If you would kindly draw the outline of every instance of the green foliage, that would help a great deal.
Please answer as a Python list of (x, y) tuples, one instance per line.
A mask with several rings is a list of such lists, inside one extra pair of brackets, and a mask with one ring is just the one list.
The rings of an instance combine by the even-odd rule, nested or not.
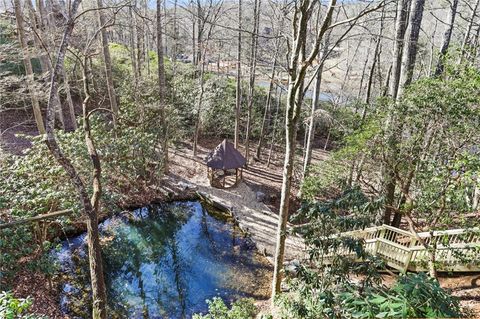
[[(49, 227), (51, 233), (42, 238), (32, 231), (32, 225), (26, 225), (0, 231), (0, 242), (1, 252), (0, 277), (1, 283), (6, 285), (16, 272), (24, 267), (51, 274), (55, 271), (47, 253), (51, 247), (53, 239), (71, 227), (71, 222), (77, 219), (80, 208), (77, 194), (70, 180), (61, 166), (54, 160), (41, 137), (33, 137), (32, 146), (23, 156), (10, 156), (0, 163), (0, 177), (3, 182), (0, 191), (0, 202), (7, 210), (7, 220), (23, 219), (56, 210), (71, 209), (76, 213), (59, 219), (58, 227)], [(124, 102), (122, 106), (122, 114), (118, 121), (117, 130), (113, 131), (110, 119), (102, 114), (97, 113), (92, 116), (92, 135), (95, 141), (102, 165), (102, 182), (103, 188), (101, 213), (111, 213), (123, 206), (127, 206), (132, 198), (143, 198), (147, 193), (147, 187), (161, 178), (162, 157), (158, 150), (159, 132), (158, 126), (152, 125), (140, 126), (136, 124), (140, 112), (132, 103)], [(63, 151), (78, 171), (91, 193), (92, 178), (91, 173), (92, 165), (86, 149), (83, 129), (72, 132), (56, 132), (59, 143)], [(158, 116), (156, 110), (149, 110), (145, 115), (153, 124)]]
[[(461, 313), (458, 302), (439, 286), (438, 282), (427, 278), (424, 274), (403, 276), (392, 288), (380, 287), (377, 269), (382, 267), (382, 263), (365, 253), (362, 240), (334, 236), (340, 232), (364, 228), (383, 221), (384, 201), (382, 189), (382, 175), (386, 167), (393, 168), (397, 185), (394, 204), (403, 212), (408, 212), (429, 228), (474, 227), (476, 223), (463, 217), (473, 211), (472, 202), (473, 192), (480, 182), (479, 148), (480, 138), (478, 131), (480, 124), (480, 72), (470, 69), (448, 68), (448, 72), (443, 78), (423, 79), (412, 84), (399, 102), (380, 98), (361, 125), (349, 125), (355, 129), (341, 138), (340, 148), (334, 152), (330, 159), (311, 169), (302, 186), (302, 193), (306, 201), (295, 218), (304, 225), (300, 230), (309, 246), (310, 264), (298, 267), (296, 276), (288, 281), (292, 292), (279, 298), (287, 318), (354, 318), (459, 317)], [(339, 250), (348, 251), (351, 256), (328, 256), (330, 264), (326, 267), (322, 262), (326, 255)], [(475, 262), (477, 254), (465, 254), (463, 262)], [(361, 281), (352, 280), (352, 274), (360, 275)], [(362, 263), (353, 261), (361, 257)], [(388, 125), (393, 120), (395, 125)]]
[(379, 135), (381, 131), (381, 125), (384, 120), (384, 116), (380, 114), (377, 117), (371, 118), (365, 121), (361, 127), (351, 131), (349, 135), (344, 135), (341, 139), (337, 140), (342, 147), (332, 151), (328, 159), (310, 167), (307, 175), (302, 184), (302, 198), (306, 200), (312, 200), (317, 199), (329, 194), (333, 190), (346, 187), (351, 173), (350, 168), (352, 162), (357, 161), (363, 157), (368, 158), (374, 155), (378, 148)]
[(32, 300), (30, 298), (24, 299), (18, 299), (14, 297), (11, 293), (7, 292), (0, 292), (0, 317), (6, 319), (14, 319), (18, 318), (29, 319), (41, 319), (47, 317), (30, 314), (28, 313), (30, 308), (32, 304)]
[(411, 210), (416, 216), (427, 219), (429, 223), (446, 225), (453, 222), (450, 216), (455, 213), (457, 219), (462, 213), (472, 212), (471, 200), (475, 186), (479, 183), (477, 177), (480, 171), (479, 149), (480, 137), (478, 130), (480, 123), (480, 111), (478, 107), (480, 100), (480, 73), (476, 70), (470, 69), (456, 70), (443, 79), (425, 79), (418, 81), (406, 91), (397, 115), (402, 121), (406, 137), (402, 138), (395, 151), (397, 155), (395, 164), (398, 171), (400, 183), (413, 173), (411, 189), (415, 192), (414, 200), (404, 210)]
[(428, 277), (423, 273), (418, 274), (408, 274), (400, 277), (395, 284), (391, 288), (379, 287), (371, 289), (362, 294), (359, 293), (353, 289), (340, 293), (339, 298), (342, 303), (342, 316), (354, 318), (458, 318), (462, 316), (458, 301), (441, 288), (437, 281)]
[[(341, 232), (364, 228), (372, 223), (372, 210), (377, 209), (378, 203), (370, 199), (358, 188), (346, 189), (333, 199), (322, 202), (317, 201), (309, 202), (304, 202), (301, 208), (294, 218), (300, 220), (309, 221), (298, 230), (303, 236), (308, 247), (310, 259), (308, 263), (298, 265), (294, 276), (287, 281), (291, 292), (280, 296), (278, 302), (283, 309), (285, 318), (320, 318), (329, 317), (333, 318), (337, 316), (338, 293), (349, 287), (355, 287), (361, 291), (365, 290), (380, 282), (378, 269), (384, 267), (382, 262), (365, 251), (363, 241), (349, 236), (340, 237), (335, 235)], [(350, 253), (345, 255), (331, 253), (342, 250)], [(326, 258), (330, 259), (328, 265), (322, 263)], [(363, 259), (362, 263), (355, 262), (359, 259)]]
[[(207, 73), (205, 77), (203, 101), (200, 117), (201, 125), (201, 135), (205, 137), (233, 137), (233, 130), (235, 118), (235, 112), (234, 112), (236, 88), (234, 80), (212, 73)], [(170, 79), (169, 85), (172, 87), (171, 106), (173, 117), (177, 124), (175, 130), (180, 131), (182, 137), (190, 138), (194, 135), (195, 122), (197, 117), (199, 92), (199, 80), (193, 71), (192, 66), (179, 64), (183, 68), (178, 68), (176, 76)], [(252, 138), (258, 138), (260, 131), (266, 99), (266, 93), (262, 88), (257, 88), (254, 94), (254, 98), (252, 110)], [(242, 98), (243, 103), (242, 108), (246, 112), (247, 91), (245, 88)], [(241, 130), (241, 137), (244, 138), (244, 130)], [(272, 99), (272, 105), (275, 105), (275, 99)], [(246, 88), (246, 83), (241, 84)]]
[(230, 310), (221, 298), (216, 297), (211, 300), (207, 300), (208, 307), (210, 312), (206, 315), (196, 314), (192, 317), (195, 319), (250, 319), (255, 318), (255, 316), (258, 311), (252, 299), (245, 298), (235, 301), (232, 305)]
[(462, 216), (473, 211), (474, 189), (480, 185), (480, 167), (479, 152), (480, 136), (477, 131), (480, 124), (480, 71), (473, 69), (447, 66), (447, 75), (439, 78), (426, 78), (415, 82), (407, 88), (402, 98), (397, 102), (383, 97), (373, 105), (364, 122), (359, 125), (349, 125), (355, 129), (341, 140), (340, 146), (328, 160), (311, 169), (302, 186), (303, 198), (309, 200), (320, 199), (346, 186), (358, 185), (368, 192), (369, 196), (380, 199), (384, 196), (382, 189), (386, 168), (393, 169), (396, 188), (394, 205), (403, 213), (408, 212), (413, 216), (423, 219), (429, 227), (441, 228), (454, 227), (462, 228), (476, 225), (466, 223)]
[(281, 296), (279, 302), (282, 308), (283, 318), (307, 319), (332, 318), (359, 318), (363, 319), (374, 318), (458, 318), (462, 316), (458, 301), (441, 288), (437, 280), (429, 278), (424, 273), (401, 275), (395, 284), (389, 288), (384, 286), (374, 285), (364, 287), (353, 284), (340, 284), (327, 291), (318, 292), (310, 289), (306, 294), (295, 290), (293, 294)]

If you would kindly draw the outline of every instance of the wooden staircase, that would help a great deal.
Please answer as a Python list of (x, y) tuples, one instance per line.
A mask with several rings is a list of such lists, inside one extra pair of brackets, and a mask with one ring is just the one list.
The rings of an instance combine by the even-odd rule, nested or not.
[[(422, 244), (413, 233), (387, 225), (374, 227), (342, 233), (338, 236), (355, 238), (364, 240), (366, 252), (381, 258), (385, 261), (387, 265), (401, 272), (412, 271), (427, 271), (427, 265), (429, 257), (428, 252)], [(436, 244), (436, 252), (435, 257), (438, 271), (459, 272), (476, 272), (480, 271), (480, 229), (459, 229), (440, 231), (418, 233), (418, 236), (430, 247)], [(355, 257), (356, 253), (345, 248), (328, 252), (324, 257), (324, 264), (329, 264), (335, 255), (351, 256)]]

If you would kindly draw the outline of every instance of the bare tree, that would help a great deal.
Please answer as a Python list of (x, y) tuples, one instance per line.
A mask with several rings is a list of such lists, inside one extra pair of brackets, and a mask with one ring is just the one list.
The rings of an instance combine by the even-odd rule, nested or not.
[[(418, 41), (424, 10), (425, 0), (414, 0), (411, 9), (409, 25), (410, 25), (409, 30), (410, 30), (406, 47), (403, 55), (401, 75), (400, 80), (400, 84), (397, 97), (401, 97), (406, 87), (411, 84), (418, 50)], [(399, 136), (403, 126), (402, 120), (401, 118), (397, 120), (397, 125), (392, 132), (393, 142), (393, 152), (390, 164), (393, 176), (397, 176), (394, 168), (395, 156)], [(392, 223), (392, 226), (399, 227), (402, 216), (398, 210), (395, 213)], [(389, 201), (390, 209), (391, 209), (394, 203), (393, 201)], [(412, 181), (407, 182), (409, 188)]]
[[(337, 0), (330, 0), (326, 8), (323, 19), (311, 40), (307, 39), (309, 23), (319, 2), (307, 0), (301, 0), (291, 4), (293, 12), (292, 23), (292, 41), (289, 45), (288, 56), (288, 75), (289, 81), (287, 94), (286, 117), (285, 124), (286, 128), (286, 142), (280, 203), (275, 255), (274, 260), (274, 270), (272, 288), (272, 303), (280, 290), (286, 238), (290, 196), (295, 155), (296, 137), (299, 118), (304, 95), (304, 84), (307, 71), (318, 54), (322, 42), (327, 31), (339, 25), (355, 23), (361, 17), (384, 6), (384, 2), (380, 1), (374, 8), (369, 5), (358, 14), (351, 18), (332, 24), (332, 18)], [(311, 50), (306, 54), (307, 41)]]
[(256, 151), (256, 158), (260, 160), (263, 144), (265, 131), (269, 124), (269, 121), (271, 109), (272, 94), (274, 86), (275, 81), (275, 77), (277, 66), (277, 62), (280, 42), (278, 38), (275, 43), (275, 52), (273, 58), (271, 75), (270, 76), (270, 81), (269, 85), (264, 113), (260, 133), (259, 140)]
[(473, 27), (475, 22), (475, 18), (477, 17), (477, 10), (480, 4), (480, 0), (476, 0), (475, 4), (471, 8), (471, 15), (468, 24), (467, 29), (465, 33), (461, 48), (461, 57), (460, 62), (462, 61), (465, 56), (466, 52), (466, 49), (469, 42), (472, 30)]
[(236, 87), (236, 93), (235, 116), (234, 141), (234, 147), (238, 149), (239, 140), (240, 120), (241, 104), (242, 100), (241, 93), (242, 95), (241, 88), (241, 55), (242, 43), (241, 45), (242, 39), (242, 0), (238, 0), (238, 27), (237, 50), (237, 64)]
[(436, 70), (434, 76), (438, 76), (442, 74), (444, 70), (444, 59), (447, 53), (450, 43), (454, 27), (455, 17), (456, 17), (459, 0), (453, 0), (450, 4), (450, 8), (449, 12), (448, 21), (445, 32), (443, 36), (443, 40), (442, 45), (440, 51), (439, 58), (437, 63)]
[(51, 75), (49, 97), (47, 107), (46, 143), (55, 160), (62, 166), (71, 180), (79, 196), (83, 214), (86, 218), (87, 224), (87, 239), (89, 255), (90, 276), (93, 300), (92, 305), (92, 317), (96, 319), (107, 319), (106, 304), (106, 292), (103, 272), (103, 268), (98, 227), (98, 215), (99, 203), (101, 192), (101, 170), (100, 161), (90, 132), (89, 115), (87, 112), (87, 104), (90, 99), (86, 75), (86, 62), (84, 66), (84, 83), (86, 90), (86, 97), (83, 104), (84, 124), (85, 140), (87, 148), (93, 167), (93, 192), (90, 198), (85, 183), (72, 163), (66, 156), (61, 149), (56, 139), (54, 127), (56, 102), (55, 95), (58, 94), (58, 84), (66, 53), (70, 38), (74, 28), (75, 22), (75, 16), (81, 0), (73, 0), (68, 19), (61, 43), (57, 53), (55, 66)]
[[(389, 165), (395, 155), (395, 149), (396, 139), (395, 132), (397, 125), (394, 115), (394, 104), (390, 110), (385, 128), (387, 135), (386, 141), (390, 150), (387, 155), (388, 163), (382, 167), (382, 186), (385, 199), (384, 223), (389, 224), (391, 219), (395, 197), (395, 190), (396, 186), (395, 173), (392, 165)], [(404, 43), (410, 6), (410, 0), (401, 0), (397, 2), (394, 49), (393, 52), (393, 60), (390, 83), (389, 84), (389, 93), (393, 100), (397, 99), (401, 73), (402, 69), (402, 60)]]
[(166, 98), (166, 85), (165, 74), (164, 57), (162, 24), (161, 15), (161, 0), (157, 0), (156, 5), (157, 11), (156, 15), (157, 31), (157, 44), (158, 70), (158, 79), (159, 101), (159, 114), (160, 118), (161, 134), (160, 138), (162, 142), (161, 141), (163, 156), (164, 172), (168, 172), (168, 147), (167, 124), (165, 108)]
[(23, 58), (23, 63), (25, 68), (26, 76), (26, 81), (27, 89), (29, 92), (32, 104), (34, 116), (36, 122), (37, 128), (40, 134), (45, 134), (46, 132), (40, 107), (38, 99), (34, 87), (34, 77), (30, 54), (25, 35), (24, 22), (21, 4), (19, 0), (14, 0), (14, 5), (17, 28), (18, 32), (18, 36), (19, 42), (22, 48)]
[[(201, 9), (202, 13), (202, 19), (198, 22), (202, 27), (204, 34), (201, 45), (202, 51), (198, 55), (201, 59), (198, 64), (199, 70), (199, 75), (198, 79), (199, 83), (200, 93), (197, 99), (197, 110), (194, 133), (193, 152), (194, 156), (197, 156), (198, 141), (200, 133), (201, 121), (201, 115), (205, 90), (205, 62), (206, 51), (214, 28), (220, 15), (223, 4), (223, 0), (217, 2), (209, 1), (207, 6)], [(206, 26), (207, 22), (209, 24), (208, 29)]]
[(248, 92), (247, 111), (247, 122), (245, 142), (245, 157), (248, 163), (250, 155), (250, 138), (251, 132), (252, 110), (254, 101), (255, 87), (256, 66), (257, 62), (258, 40), (258, 33), (259, 29), (260, 17), (261, 0), (254, 0), (254, 14), (253, 29), (251, 43), (250, 65), (249, 94)]
[[(109, 99), (110, 106), (113, 113), (113, 120), (115, 126), (118, 117), (119, 109), (113, 81), (112, 66), (110, 52), (109, 47), (109, 43), (106, 30), (103, 27), (100, 32), (105, 72), (107, 83), (107, 88)], [(97, 6), (98, 23), (101, 27), (106, 24), (105, 22), (103, 0), (97, 0)]]
[(293, 43), (290, 45), (288, 66), (289, 74), (289, 82), (287, 94), (286, 117), (286, 142), (280, 205), (279, 212), (279, 219), (274, 260), (274, 270), (272, 288), (272, 303), (280, 289), (287, 232), (287, 225), (294, 160), (297, 128), (301, 107), (303, 100), (303, 86), (307, 70), (317, 56), (320, 44), (331, 23), (336, 0), (330, 0), (322, 23), (313, 41), (311, 52), (306, 56), (305, 49), (307, 41), (308, 27), (309, 22), (316, 7), (317, 1), (302, 0), (293, 3), (292, 36)]

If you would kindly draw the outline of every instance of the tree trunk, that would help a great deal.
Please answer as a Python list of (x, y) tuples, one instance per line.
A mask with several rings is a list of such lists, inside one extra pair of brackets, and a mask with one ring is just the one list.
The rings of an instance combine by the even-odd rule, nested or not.
[(161, 136), (160, 136), (163, 155), (163, 169), (164, 173), (168, 172), (168, 162), (169, 160), (168, 149), (167, 122), (165, 109), (166, 97), (166, 87), (165, 68), (164, 64), (163, 39), (162, 25), (161, 14), (161, 0), (157, 0), (156, 4), (157, 8), (157, 13), (156, 17), (157, 21), (157, 46), (158, 68), (158, 78), (159, 100), (159, 113), (160, 119), (159, 119), (161, 130)]
[[(362, 74), (360, 80), (360, 82), (357, 95), (357, 100), (360, 101), (362, 90), (363, 92), (363, 84), (365, 79), (366, 71), (367, 73), (367, 68), (370, 56), (370, 52), (373, 40), (374, 39), (370, 39), (367, 50), (366, 55), (365, 61), (363, 65)], [(358, 110), (358, 103), (356, 103), (357, 105), (355, 108), (356, 114)]]
[(437, 29), (437, 20), (435, 20), (434, 28), (431, 37), (430, 53), (429, 70), (428, 75), (429, 77), (433, 75), (434, 62), (435, 48), (435, 37)]
[(234, 147), (238, 149), (239, 143), (240, 120), (241, 102), (242, 99), (241, 94), (241, 51), (242, 45), (241, 47), (242, 35), (242, 0), (238, 0), (238, 21), (237, 54), (237, 65), (236, 88), (236, 94), (235, 117), (234, 140)]
[[(55, 94), (58, 94), (58, 81), (68, 45), (69, 40), (73, 31), (75, 15), (81, 0), (74, 0), (72, 3), (69, 18), (56, 59), (55, 67), (52, 74), (51, 79), (49, 96), (47, 108), (47, 136), (46, 143), (53, 156), (64, 169), (71, 180), (80, 198), (83, 213), (87, 218), (87, 240), (89, 252), (89, 260), (93, 300), (92, 307), (93, 308), (92, 317), (96, 318), (106, 319), (107, 315), (106, 310), (106, 292), (103, 274), (103, 268), (100, 243), (98, 231), (98, 216), (97, 218), (99, 200), (101, 192), (100, 177), (100, 162), (92, 141), (88, 124), (88, 117), (85, 118), (85, 139), (92, 163), (94, 167), (93, 173), (93, 194), (90, 200), (85, 184), (82, 179), (69, 159), (65, 156), (57, 142), (54, 129), (55, 114)], [(85, 103), (89, 100), (88, 91), (86, 96)], [(86, 108), (84, 105), (84, 114), (86, 114)]]
[[(42, 73), (44, 74), (48, 72), (52, 73), (52, 65), (47, 52), (46, 49), (49, 45), (49, 43), (44, 43), (45, 39), (44, 35), (49, 33), (43, 32), (43, 26), (41, 23), (41, 17), (37, 17), (36, 13), (33, 7), (31, 0), (27, 0), (26, 5), (28, 6), (30, 19), (31, 20), (30, 24), (33, 32), (33, 38), (38, 54), (38, 58), (40, 62)], [(60, 123), (60, 127), (65, 131), (65, 124), (62, 106), (59, 95), (55, 97), (58, 101), (54, 104), (57, 105), (56, 113), (56, 116)]]
[[(367, 107), (370, 103), (371, 96), (375, 70), (377, 63), (380, 59), (381, 53), (381, 42), (383, 34), (384, 24), (385, 10), (383, 9), (381, 14), (380, 31), (375, 43), (375, 48), (373, 54), (373, 61), (369, 73), (364, 101), (365, 107), (364, 111), (362, 114), (362, 124), (365, 119)], [(380, 81), (381, 83), (381, 78)]]
[(279, 109), (280, 109), (282, 94), (283, 90), (281, 87), (277, 87), (276, 92), (277, 90), (277, 92), (276, 96), (277, 100), (276, 108), (274, 116), (274, 121), (271, 140), (269, 153), (267, 161), (267, 167), (271, 166), (270, 165), (273, 152), (273, 150), (276, 138), (276, 131), (278, 124)]
[(442, 46), (441, 46), (439, 58), (437, 63), (436, 70), (434, 75), (435, 77), (439, 76), (443, 73), (444, 69), (444, 60), (446, 56), (450, 43), (451, 38), (453, 31), (455, 19), (457, 12), (457, 8), (459, 0), (453, 0), (450, 5), (450, 9), (448, 18), (448, 22), (443, 38)]
[(260, 159), (261, 155), (261, 151), (263, 146), (264, 136), (266, 128), (269, 126), (269, 120), (270, 114), (269, 114), (271, 106), (272, 94), (275, 78), (275, 74), (277, 65), (278, 43), (277, 43), (272, 66), (272, 70), (270, 78), (269, 88), (268, 90), (266, 103), (263, 117), (259, 140), (256, 151), (256, 159)]
[(69, 80), (67, 74), (65, 70), (65, 66), (63, 65), (62, 69), (62, 73), (63, 79), (65, 85), (65, 89), (67, 96), (67, 102), (69, 106), (70, 119), (72, 124), (73, 129), (75, 130), (78, 128), (76, 120), (75, 111), (70, 89)]
[(311, 3), (310, 0), (305, 0), (295, 4), (293, 21), (293, 31), (292, 33), (294, 41), (291, 48), (289, 66), (289, 86), (287, 94), (286, 117), (285, 123), (286, 127), (286, 139), (285, 156), (279, 213), (279, 220), (277, 232), (275, 253), (274, 260), (274, 270), (272, 288), (272, 303), (274, 302), (277, 295), (279, 293), (282, 279), (285, 244), (287, 233), (287, 224), (289, 212), (289, 204), (295, 153), (297, 126), (299, 120), (302, 102), (303, 102), (303, 89), (305, 76), (308, 68), (318, 54), (320, 44), (331, 23), (333, 13), (336, 0), (330, 0), (323, 21), (319, 27), (311, 52), (307, 57), (305, 54), (305, 50), (307, 39), (307, 34), (308, 24), (312, 16), (312, 13), (315, 2)]
[(106, 29), (102, 27), (107, 24), (106, 23), (103, 10), (103, 0), (97, 0), (97, 8), (100, 10), (97, 10), (99, 28), (102, 28), (101, 33), (101, 39), (103, 55), (105, 71), (107, 84), (107, 88), (109, 99), (110, 105), (113, 115), (113, 122), (115, 126), (118, 117), (119, 109), (118, 105), (114, 86), (113, 81), (111, 58), (109, 48), (109, 46)]
[(33, 37), (38, 56), (42, 71), (42, 73), (48, 72), (50, 71), (48, 57), (45, 53), (42, 44), (42, 40), (41, 38), (43, 34), (42, 25), (42, 21), (41, 17), (38, 17), (32, 4), (31, 0), (26, 0), (25, 2), (28, 8), (30, 23), (34, 35)]
[[(308, 130), (306, 141), (305, 155), (304, 159), (303, 168), (303, 179), (307, 175), (308, 168), (311, 162), (312, 152), (312, 146), (314, 138), (315, 132), (315, 111), (319, 108), (320, 102), (321, 90), (321, 85), (323, 70), (324, 63), (325, 62), (321, 61), (317, 71), (315, 82), (314, 95), (311, 105), (310, 117), (309, 121)], [(323, 56), (320, 58), (323, 59)]]
[(130, 55), (132, 66), (132, 71), (134, 78), (134, 85), (136, 86), (139, 81), (140, 76), (139, 67), (137, 61), (137, 44), (136, 46), (137, 38), (137, 33), (136, 16), (132, 7), (130, 5), (129, 10), (130, 26), (129, 24), (130, 32)]
[(252, 112), (254, 100), (255, 86), (255, 79), (256, 65), (258, 42), (258, 34), (260, 15), (261, 0), (254, 0), (254, 17), (252, 39), (251, 45), (250, 64), (250, 70), (249, 93), (248, 97), (247, 118), (247, 122), (245, 144), (245, 157), (248, 165), (249, 160), (250, 156), (250, 143)]
[(402, 62), (402, 69), (400, 79), (400, 84), (398, 94), (401, 97), (405, 88), (410, 85), (413, 79), (413, 75), (418, 49), (418, 41), (423, 15), (424, 10), (425, 0), (414, 0), (412, 5), (409, 23), (409, 27), (410, 31), (406, 47), (403, 55)]
[(479, 209), (480, 207), (480, 178), (477, 178), (477, 184), (474, 189), (473, 199), (472, 204), (472, 210), (475, 211)]
[(404, 42), (407, 25), (408, 18), (410, 5), (410, 0), (399, 0), (397, 3), (397, 15), (395, 28), (396, 30), (393, 55), (392, 76), (391, 74), (390, 87), (389, 92), (391, 97), (395, 100), (397, 96), (401, 72), (402, 64), (401, 64), (403, 52)]
[(279, 213), (279, 219), (276, 242), (277, 243), (275, 252), (272, 299), (280, 292), (280, 288), (282, 277), (283, 266), (288, 217), (293, 168), (294, 162), (296, 139), (297, 123), (295, 120), (295, 114), (291, 114), (295, 111), (295, 104), (299, 102), (297, 99), (301, 100), (300, 94), (295, 89), (295, 82), (290, 82), (287, 94), (287, 115), (285, 124), (286, 126), (286, 138), (285, 157), (282, 178), (281, 197)]
[[(144, 26), (144, 42), (145, 46), (144, 55), (144, 59), (146, 63), (147, 70), (147, 74), (149, 77), (151, 73), (150, 60), (150, 55), (149, 53), (151, 48), (150, 41), (150, 34), (149, 29), (145, 24)], [(143, 13), (145, 17), (148, 17), (149, 10), (147, 0), (143, 0), (142, 4), (143, 6)], [(175, 5), (176, 7), (176, 2)]]
[(172, 60), (175, 66), (175, 64), (178, 52), (178, 38), (177, 15), (177, 6), (178, 8), (177, 0), (174, 0), (173, 19), (173, 47)]
[(39, 134), (45, 134), (46, 132), (41, 111), (38, 99), (34, 88), (35, 84), (33, 70), (30, 57), (29, 50), (25, 36), (24, 23), (23, 15), (20, 0), (14, 0), (14, 5), (16, 21), (18, 36), (19, 41), (22, 48), (23, 58), (23, 63), (25, 68), (26, 76), (26, 83), (27, 89), (30, 94), (33, 110), (34, 116)]
[[(207, 17), (203, 17), (198, 22), (202, 27), (202, 47), (201, 45), (202, 51), (198, 55), (201, 59), (198, 64), (200, 73), (198, 79), (199, 80), (200, 94), (197, 105), (197, 113), (195, 126), (194, 139), (193, 152), (195, 157), (197, 154), (197, 148), (200, 131), (201, 123), (201, 113), (203, 104), (203, 100), (205, 89), (204, 87), (205, 83), (205, 61), (208, 43), (211, 37), (214, 25), (216, 24), (219, 14), (221, 10), (221, 6), (218, 6), (215, 10), (211, 2), (208, 8), (208, 15), (211, 18), (207, 20)], [(210, 22), (209, 28), (205, 29), (205, 23)], [(201, 2), (198, 2), (199, 7)], [(204, 10), (199, 10), (202, 12)]]
[(197, 112), (195, 126), (194, 134), (193, 153), (194, 156), (197, 156), (198, 141), (200, 132), (200, 128), (201, 114), (203, 102), (204, 91), (204, 65), (203, 61), (200, 61), (200, 73), (199, 78), (200, 94), (197, 100)]
[[(397, 97), (401, 97), (405, 88), (412, 83), (413, 73), (415, 65), (418, 48), (418, 39), (423, 15), (425, 0), (415, 0), (412, 5), (409, 24), (410, 26), (410, 31), (407, 44), (402, 61), (402, 68), (400, 80), (400, 84)], [(398, 119), (396, 126), (392, 135), (393, 141), (391, 142), (393, 153), (392, 159), (394, 158), (396, 151), (399, 137), (397, 135), (401, 134), (401, 132), (403, 125), (402, 123), (403, 119)], [(391, 209), (394, 204), (394, 188), (392, 189), (388, 189), (387, 194), (388, 196), (386, 201)], [(393, 220), (395, 223), (399, 224), (401, 219), (400, 212), (396, 211)], [(390, 170), (391, 170), (389, 179), (395, 183), (396, 174), (391, 167)], [(392, 160), (389, 165), (392, 166), (393, 162)]]
[(192, 39), (191, 37), (192, 43), (192, 64), (196, 65), (197, 64), (196, 53), (196, 19), (194, 14), (193, 13), (193, 4), (192, 2), (189, 4), (192, 4)]
[(171, 57), (171, 50), (169, 45), (169, 41), (168, 36), (169, 38), (168, 25), (168, 21), (167, 4), (167, 0), (162, 0), (163, 4), (163, 13), (164, 17), (163, 22), (163, 30), (164, 38), (163, 36), (164, 42), (164, 54), (167, 58)]
[(196, 60), (197, 64), (200, 63), (205, 60), (202, 55), (202, 47), (204, 26), (203, 19), (204, 21), (203, 14), (203, 13), (200, 0), (197, 0), (197, 7), (196, 5), (197, 13), (197, 38), (196, 45), (197, 43), (196, 50)]
[(480, 0), (477, 0), (474, 5), (472, 9), (472, 11), (467, 28), (466, 32), (465, 33), (461, 48), (461, 54), (460, 63), (462, 62), (464, 57), (465, 57), (466, 51), (467, 46), (469, 41), (471, 32), (474, 25), (476, 16), (477, 16), (477, 12), (476, 12), (479, 6), (480, 2)]
[(136, 33), (137, 39), (137, 59), (138, 73), (141, 78), (142, 74), (145, 62), (145, 25), (143, 19), (144, 18), (139, 18), (136, 14), (135, 18), (137, 29)]
[[(394, 115), (395, 111), (393, 108), (397, 105), (393, 105), (387, 120), (385, 131), (387, 135), (386, 141), (388, 147), (387, 160), (382, 169), (382, 190), (385, 198), (384, 221), (385, 224), (390, 224), (391, 216), (393, 212), (393, 207), (395, 199), (395, 192), (396, 184), (394, 168), (392, 162), (395, 155), (397, 120)], [(400, 78), (402, 71), (402, 60), (406, 29), (410, 7), (410, 0), (401, 0), (397, 2), (396, 32), (394, 46), (392, 70), (390, 80), (389, 93), (393, 100), (397, 100), (398, 96)]]

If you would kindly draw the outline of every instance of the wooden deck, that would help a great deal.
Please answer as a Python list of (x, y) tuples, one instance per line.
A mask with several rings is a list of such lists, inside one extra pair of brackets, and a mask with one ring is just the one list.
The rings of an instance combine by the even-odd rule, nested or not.
[[(428, 252), (425, 248), (417, 239), (413, 233), (387, 225), (375, 227), (369, 228), (363, 230), (353, 231), (340, 234), (339, 236), (349, 236), (355, 238), (359, 238), (365, 240), (365, 248), (367, 252), (383, 259), (387, 265), (401, 272), (412, 271), (427, 271)], [(418, 233), (419, 237), (428, 245), (435, 240), (436, 244), (436, 259), (438, 271), (455, 272), (476, 272), (480, 271), (480, 229), (452, 229), (454, 230), (439, 231)], [(353, 252), (345, 250), (337, 250), (326, 255), (325, 263), (329, 263), (335, 254), (348, 255), (354, 256)]]

